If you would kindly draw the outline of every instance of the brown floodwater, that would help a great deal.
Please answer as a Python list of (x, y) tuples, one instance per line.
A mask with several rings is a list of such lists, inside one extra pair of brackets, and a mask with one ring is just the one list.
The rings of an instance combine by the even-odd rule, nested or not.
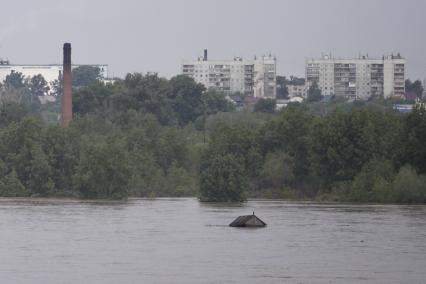
[[(250, 201), (241, 205), (203, 204), (194, 199), (131, 199), (125, 202), (104, 202), (50, 199), (0, 199), (0, 283), (220, 283), (426, 283), (426, 206), (388, 205), (360, 205), (303, 203), (280, 201)], [(231, 228), (227, 225), (239, 215), (253, 212), (269, 225), (265, 228), (259, 229)]]

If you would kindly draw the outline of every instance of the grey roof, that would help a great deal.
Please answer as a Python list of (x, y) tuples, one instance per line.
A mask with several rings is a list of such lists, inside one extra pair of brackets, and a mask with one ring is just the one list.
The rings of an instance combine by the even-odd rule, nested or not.
[(229, 226), (234, 227), (262, 227), (266, 226), (266, 223), (253, 214), (254, 215), (246, 215), (237, 217)]

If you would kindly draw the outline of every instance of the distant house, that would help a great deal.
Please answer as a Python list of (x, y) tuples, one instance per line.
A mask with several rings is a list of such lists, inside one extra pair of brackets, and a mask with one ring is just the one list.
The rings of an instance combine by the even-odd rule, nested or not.
[(305, 100), (301, 97), (292, 97), (292, 98), (285, 100), (276, 100), (276, 110), (280, 110), (287, 107), (289, 103), (301, 103)]
[(406, 91), (408, 92), (405, 92), (404, 96), (405, 100), (410, 101), (415, 101), (417, 100), (417, 96), (415, 92), (411, 91)]
[(252, 105), (256, 104), (259, 99), (259, 98), (251, 96), (247, 96), (245, 97), (244, 98), (244, 104), (247, 105)]
[(306, 98), (307, 96), (308, 91), (309, 87), (307, 84), (306, 86), (303, 80), (303, 84), (297, 84), (291, 83), (287, 84), (288, 96), (289, 98), (298, 97)]
[(252, 215), (246, 215), (237, 217), (229, 226), (234, 227), (265, 227), (266, 225), (267, 224), (260, 219), (253, 213)]

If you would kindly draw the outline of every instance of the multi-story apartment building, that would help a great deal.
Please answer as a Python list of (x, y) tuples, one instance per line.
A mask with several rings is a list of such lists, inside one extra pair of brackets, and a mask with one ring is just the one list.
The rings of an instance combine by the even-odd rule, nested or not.
[[(63, 66), (62, 64), (39, 65), (23, 64), (10, 64), (9, 61), (0, 59), (0, 82), (3, 82), (6, 78), (11, 72), (20, 72), (26, 78), (35, 76), (41, 74), (47, 82), (51, 88), (53, 82), (58, 79), (62, 76)], [(100, 71), (100, 75), (104, 78), (108, 78), (108, 65), (98, 65), (90, 65), (88, 66), (98, 67)], [(73, 69), (80, 66), (85, 66), (83, 65), (72, 65)]]
[(192, 77), (197, 83), (201, 83), (208, 89), (214, 89), (229, 94), (239, 92), (248, 96), (275, 98), (276, 94), (276, 61), (274, 57), (270, 56), (265, 56), (251, 60), (245, 60), (240, 57), (236, 57), (232, 60), (208, 60), (207, 53), (205, 49), (204, 56), (194, 60), (184, 60), (181, 67), (182, 74)]
[(276, 58), (271, 55), (266, 56), (255, 57), (254, 62), (254, 86), (253, 84), (254, 92), (254, 96), (262, 98), (276, 98)]
[(355, 59), (336, 59), (329, 55), (325, 55), (320, 59), (315, 59), (307, 60), (305, 68), (307, 83), (308, 86), (316, 81), (323, 95), (331, 95), (342, 96), (350, 98), (366, 99), (372, 96), (383, 96), (386, 98), (393, 96), (402, 96), (405, 92), (405, 82), (404, 78), (405, 70), (405, 59), (398, 55), (394, 55), (384, 56), (380, 59), (371, 59), (366, 56), (361, 56)]

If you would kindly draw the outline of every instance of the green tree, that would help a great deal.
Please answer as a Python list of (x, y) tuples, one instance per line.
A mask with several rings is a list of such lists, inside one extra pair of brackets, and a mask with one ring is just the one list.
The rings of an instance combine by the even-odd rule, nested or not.
[(179, 75), (174, 77), (170, 81), (170, 88), (169, 97), (172, 101), (173, 108), (177, 115), (180, 125), (182, 125), (195, 120), (198, 116), (203, 115), (204, 106), (202, 99), (202, 95), (206, 88), (201, 84), (196, 83), (193, 79), (187, 76), (183, 75)]
[(14, 122), (18, 122), (20, 121), (29, 114), (29, 110), (27, 106), (23, 104), (12, 102), (4, 101), (6, 102), (0, 102), (0, 127), (5, 127), (9, 125), (10, 123)]
[(77, 88), (80, 87), (85, 87), (90, 86), (102, 79), (101, 73), (100, 72), (100, 68), (96, 66), (83, 65), (75, 68), (72, 71), (72, 85)]
[(285, 76), (276, 76), (277, 92), (277, 98), (283, 99), (287, 99), (288, 97), (288, 92), (287, 85), (289, 82)]
[(85, 88), (79, 89), (73, 94), (73, 109), (74, 113), (80, 114), (99, 113), (104, 113), (106, 116), (111, 110), (111, 99), (113, 94), (113, 90), (108, 86), (101, 83), (96, 83)]
[(200, 193), (200, 200), (210, 202), (240, 202), (245, 199), (244, 192), (247, 185), (246, 177), (242, 163), (235, 155), (229, 154), (219, 155), (214, 155), (204, 161), (201, 172)]
[(58, 79), (57, 79), (52, 82), (52, 93), (56, 96), (61, 97), (63, 93), (63, 82), (62, 78)]
[(43, 150), (46, 156), (51, 169), (51, 178), (55, 186), (55, 192), (51, 192), (57, 195), (65, 195), (69, 196), (75, 195), (72, 183), (72, 178), (76, 170), (78, 162), (80, 150), (80, 132), (76, 131), (75, 127), (69, 128), (63, 128), (58, 125), (50, 125), (44, 128), (41, 142)]
[[(389, 200), (390, 185), (393, 179), (395, 172), (392, 162), (388, 160), (371, 160), (363, 166), (362, 170), (357, 174), (350, 186), (350, 192), (344, 197), (350, 199), (347, 201), (366, 202), (374, 202), (380, 200)], [(389, 188), (383, 190), (383, 185), (389, 186)], [(381, 191), (377, 190), (377, 189), (380, 184)]]
[(0, 179), (0, 196), (5, 197), (26, 197), (30, 195), (30, 193), (22, 184), (19, 179), (15, 170), (12, 170), (10, 173)]
[(392, 186), (392, 196), (391, 198), (392, 202), (405, 203), (426, 203), (426, 176), (422, 175), (419, 176), (414, 168), (408, 165), (404, 165), (400, 170), (396, 176)]
[(410, 113), (405, 117), (405, 121), (403, 134), (404, 140), (401, 153), (399, 159), (404, 163), (413, 165), (420, 173), (426, 173), (426, 143), (423, 141), (426, 141), (426, 106), (419, 105)]
[(156, 74), (148, 74), (144, 76), (138, 72), (133, 74), (128, 74), (123, 82), (116, 83), (114, 86), (118, 90), (112, 99), (114, 109), (122, 111), (126, 111), (129, 109), (134, 109), (155, 115), (160, 123), (169, 125), (176, 124), (177, 116), (176, 112), (173, 106), (174, 97), (170, 95), (170, 81), (160, 77)]
[(413, 82), (412, 83), (410, 79), (407, 79), (405, 82), (405, 91), (408, 92), (414, 92), (419, 99), (421, 99), (423, 94), (424, 88), (421, 81), (419, 80), (417, 80)]
[(41, 74), (39, 74), (34, 76), (30, 79), (29, 86), (30, 90), (33, 97), (42, 96), (46, 95), (50, 88), (47, 83), (47, 82)]
[(25, 177), (24, 182), (25, 187), (30, 190), (32, 194), (43, 196), (47, 196), (54, 191), (54, 184), (52, 178), (52, 170), (49, 164), (48, 159), (46, 155), (42, 150), (39, 144), (33, 144), (28, 150), (27, 156), (29, 159), (26, 167), (24, 173)]
[(280, 151), (278, 152), (269, 152), (266, 157), (260, 173), (260, 177), (261, 183), (262, 188), (271, 188), (280, 189), (285, 186), (290, 186), (294, 181), (294, 160), (288, 155), (284, 152)]
[(236, 156), (242, 164), (242, 166), (248, 176), (254, 177), (259, 173), (262, 163), (262, 156), (260, 152), (260, 148), (256, 136), (256, 129), (251, 129), (246, 126), (240, 125), (234, 125), (224, 124), (219, 126), (212, 131), (208, 149), (207, 150), (207, 157), (211, 157), (217, 155), (222, 155), (231, 154)]
[(348, 112), (338, 109), (317, 122), (312, 129), (312, 143), (311, 154), (312, 152), (313, 169), (319, 177), (323, 178), (328, 183), (339, 181), (351, 180), (362, 168), (364, 164), (373, 158), (394, 160), (397, 156), (400, 148), (401, 135), (402, 128), (398, 116), (391, 112), (372, 111), (365, 109), (355, 109)]
[(80, 161), (77, 167), (74, 177), (74, 188), (79, 191), (82, 197), (87, 198), (105, 198), (122, 199), (128, 196), (130, 173), (128, 165), (128, 157), (121, 143), (116, 142), (104, 143), (106, 142), (86, 141), (82, 146), (82, 150), (80, 154)]
[(254, 111), (256, 112), (273, 113), (275, 112), (276, 104), (276, 100), (272, 99), (264, 99), (262, 98), (258, 100), (254, 106)]
[(261, 150), (263, 155), (267, 155), (268, 152), (283, 151), (294, 159), (294, 173), (298, 181), (306, 181), (309, 174), (310, 161), (311, 133), (311, 129), (315, 119), (305, 106), (300, 104), (290, 104), (287, 108), (276, 117), (266, 122), (259, 130), (258, 138)]
[(205, 107), (206, 114), (209, 115), (215, 114), (219, 112), (227, 112), (231, 111), (235, 109), (234, 105), (227, 100), (225, 94), (218, 92), (214, 90), (210, 90), (203, 92), (201, 99), (202, 101), (203, 107)]
[(0, 157), (7, 163), (9, 168), (15, 169), (20, 181), (31, 194), (42, 195), (44, 196), (50, 193), (54, 186), (51, 177), (51, 169), (46, 155), (41, 147), (41, 141), (43, 133), (43, 123), (36, 119), (27, 117), (17, 123), (13, 123), (1, 132), (1, 138), (2, 144), (0, 148)]
[(323, 97), (316, 81), (314, 81), (312, 85), (309, 87), (307, 97), (307, 102), (315, 102), (320, 101)]
[(4, 84), (7, 89), (9, 89), (13, 88), (18, 89), (26, 87), (26, 80), (24, 76), (21, 72), (16, 72), (12, 70), (10, 74), (6, 76), (5, 81), (4, 79)]

